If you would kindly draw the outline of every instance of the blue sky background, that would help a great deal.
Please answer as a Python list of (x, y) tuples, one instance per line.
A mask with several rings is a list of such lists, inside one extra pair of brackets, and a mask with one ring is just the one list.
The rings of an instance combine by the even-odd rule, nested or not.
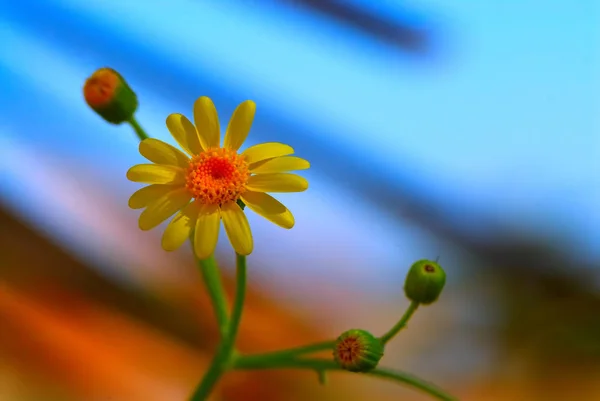
[[(285, 235), (258, 218), (250, 218), (258, 241), (281, 241), (278, 250), (257, 247), (256, 257), (272, 260), (273, 268), (292, 252), (308, 267), (293, 277), (335, 274), (324, 271), (324, 240), (337, 258), (346, 256), (352, 282), (371, 282), (379, 288), (387, 286), (371, 269), (360, 268), (375, 261), (380, 272), (405, 270), (413, 260), (442, 253), (451, 264), (463, 258), (410, 220), (396, 220), (377, 202), (390, 186), (430, 200), (447, 218), (484, 236), (489, 223), (547, 233), (561, 238), (566, 248), (586, 258), (600, 258), (600, 198), (599, 49), (598, 6), (596, 1), (563, 2), (381, 1), (352, 0), (348, 1), (374, 13), (424, 29), (433, 42), (430, 52), (421, 56), (404, 52), (338, 22), (288, 2), (284, 5), (271, 1), (199, 1), (183, 0), (143, 2), (110, 0), (64, 0), (22, 1), (0, 0), (0, 199), (71, 248), (90, 250), (79, 234), (83, 222), (70, 216), (64, 202), (70, 194), (53, 192), (49, 166), (59, 166), (57, 176), (82, 168), (124, 203), (137, 186), (126, 181), (124, 173), (129, 166), (141, 160), (130, 128), (106, 125), (83, 104), (81, 84), (96, 68), (107, 65), (120, 70), (137, 92), (141, 102), (138, 118), (153, 136), (172, 142), (163, 121), (170, 112), (190, 114), (194, 98), (206, 94), (214, 99), (222, 119), (227, 119), (237, 103), (249, 98), (258, 102), (257, 117), (248, 144), (276, 140), (291, 144), (314, 165), (307, 174), (312, 186), (305, 195), (282, 196), (296, 216), (298, 227)], [(377, 179), (375, 188), (361, 189), (365, 181)], [(40, 186), (48, 187), (49, 195), (41, 196)], [(298, 249), (313, 249), (306, 255)], [(126, 211), (135, 219), (137, 211)]]

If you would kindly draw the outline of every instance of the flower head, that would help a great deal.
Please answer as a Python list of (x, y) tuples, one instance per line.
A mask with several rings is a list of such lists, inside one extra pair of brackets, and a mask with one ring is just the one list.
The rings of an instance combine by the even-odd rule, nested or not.
[(334, 359), (340, 367), (346, 370), (356, 372), (365, 372), (374, 369), (377, 365), (382, 357), (384, 352), (383, 344), (375, 337), (370, 333), (361, 329), (351, 329), (341, 334), (336, 341), (333, 353)]
[(226, 130), (223, 147), (220, 143), (220, 130), (217, 112), (211, 99), (201, 96), (194, 104), (194, 125), (182, 114), (170, 114), (166, 121), (169, 131), (185, 152), (157, 139), (144, 139), (139, 146), (140, 153), (152, 163), (133, 166), (126, 175), (132, 181), (150, 184), (134, 193), (129, 200), (130, 208), (145, 208), (139, 219), (139, 225), (142, 230), (152, 229), (176, 213), (166, 228), (162, 238), (162, 247), (168, 251), (178, 249), (192, 234), (193, 247), (197, 258), (204, 259), (211, 255), (216, 247), (221, 219), (231, 244), (237, 253), (247, 255), (253, 251), (253, 241), (248, 221), (239, 201), (255, 212), (281, 227), (292, 228), (295, 220), (287, 207), (265, 192), (299, 192), (307, 189), (308, 183), (304, 178), (287, 172), (309, 168), (309, 163), (305, 160), (291, 155), (294, 151), (290, 146), (279, 143), (264, 143), (252, 146), (240, 153), (239, 149), (249, 133), (255, 113), (255, 103), (249, 100), (242, 103), (235, 110)]

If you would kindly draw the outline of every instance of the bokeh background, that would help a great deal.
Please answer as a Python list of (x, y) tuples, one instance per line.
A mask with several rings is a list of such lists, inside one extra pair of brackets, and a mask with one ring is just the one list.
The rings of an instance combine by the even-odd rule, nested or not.
[[(138, 119), (151, 135), (172, 143), (163, 121), (170, 112), (190, 114), (193, 101), (202, 94), (213, 98), (222, 119), (227, 120), (239, 101), (256, 100), (257, 114), (248, 145), (269, 140), (288, 143), (312, 163), (307, 193), (279, 196), (296, 215), (297, 227), (285, 232), (249, 212), (257, 248), (249, 259), (251, 287), (239, 345), (246, 352), (264, 351), (329, 338), (356, 326), (381, 334), (390, 327), (408, 304), (401, 287), (408, 268), (416, 259), (439, 257), (449, 279), (439, 303), (420, 309), (407, 330), (389, 345), (383, 364), (420, 375), (465, 400), (537, 401), (600, 400), (600, 27), (600, 5), (595, 0), (503, 2), (498, 1), (290, 0), (145, 0), (0, 0), (0, 400), (29, 401), (105, 400), (120, 401), (184, 400), (202, 375), (217, 342), (212, 313), (189, 249), (170, 254), (160, 250), (160, 230), (140, 232), (136, 222), (139, 211), (127, 209), (128, 196), (139, 187), (125, 179), (126, 169), (142, 160), (131, 127), (109, 125), (88, 109), (82, 98), (82, 82), (97, 68), (109, 65), (122, 73), (141, 99)], [(426, 400), (430, 398), (398, 385), (342, 373), (332, 374), (328, 386), (320, 386), (312, 372), (260, 372), (229, 374), (216, 391), (214, 400)], [(223, 235), (217, 252), (230, 291), (233, 256)]]

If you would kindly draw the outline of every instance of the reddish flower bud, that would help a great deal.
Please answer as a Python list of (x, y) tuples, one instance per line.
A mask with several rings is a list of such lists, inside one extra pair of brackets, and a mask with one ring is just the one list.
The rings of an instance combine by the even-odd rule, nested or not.
[(107, 121), (114, 124), (120, 124), (131, 119), (136, 111), (138, 104), (137, 97), (119, 73), (110, 68), (101, 68), (92, 74), (86, 81), (83, 88), (84, 97), (88, 105), (98, 114)]
[(339, 336), (336, 342), (333, 354), (335, 360), (343, 369), (355, 372), (365, 372), (371, 370), (376, 367), (379, 361), (383, 357), (384, 348), (381, 342), (369, 332), (359, 329), (353, 329), (345, 332)]

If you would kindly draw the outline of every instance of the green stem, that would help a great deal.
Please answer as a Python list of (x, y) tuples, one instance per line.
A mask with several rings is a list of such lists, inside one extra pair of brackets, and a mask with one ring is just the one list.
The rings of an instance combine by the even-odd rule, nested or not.
[(246, 290), (246, 257), (241, 255), (237, 255), (236, 288), (236, 293), (230, 320), (225, 335), (213, 360), (209, 369), (191, 397), (189, 401), (204, 401), (208, 396), (222, 375), (234, 362), (234, 347), (241, 319)]
[(225, 337), (227, 332), (229, 319), (228, 314), (228, 304), (225, 292), (222, 285), (214, 255), (211, 255), (209, 258), (202, 260), (197, 259), (203, 279), (212, 302), (218, 325), (221, 334), (221, 338)]
[(321, 351), (332, 350), (335, 345), (335, 341), (324, 341), (318, 343), (277, 351), (266, 353), (247, 355), (242, 356), (246, 362), (269, 360), (290, 359), (306, 354)]
[(438, 387), (415, 376), (402, 372), (385, 368), (380, 368), (366, 373), (369, 375), (396, 381), (409, 385), (443, 401), (456, 401), (458, 399), (448, 394)]
[(412, 301), (402, 317), (387, 333), (380, 337), (380, 340), (384, 345), (392, 339), (401, 329), (405, 327), (411, 317), (417, 309), (420, 303)]
[(229, 349), (229, 353), (232, 354), (241, 321), (246, 292), (247, 267), (246, 260), (246, 256), (242, 255), (236, 254), (236, 291), (234, 303), (231, 316), (231, 320), (228, 333), (229, 335), (227, 345)]
[[(234, 363), (234, 369), (245, 370), (274, 369), (305, 369), (314, 370), (318, 372), (331, 371), (339, 371), (343, 370), (335, 361), (322, 359), (294, 359), (258, 360), (245, 357), (241, 357)], [(406, 384), (427, 393), (432, 396), (444, 401), (456, 401), (457, 399), (447, 394), (436, 386), (417, 377), (403, 372), (382, 368), (381, 368), (362, 373), (366, 375), (383, 378)]]
[(135, 116), (132, 116), (130, 120), (128, 120), (128, 122), (134, 130), (138, 137), (140, 141), (141, 141), (150, 137), (148, 135), (145, 131), (140, 125), (135, 118)]

